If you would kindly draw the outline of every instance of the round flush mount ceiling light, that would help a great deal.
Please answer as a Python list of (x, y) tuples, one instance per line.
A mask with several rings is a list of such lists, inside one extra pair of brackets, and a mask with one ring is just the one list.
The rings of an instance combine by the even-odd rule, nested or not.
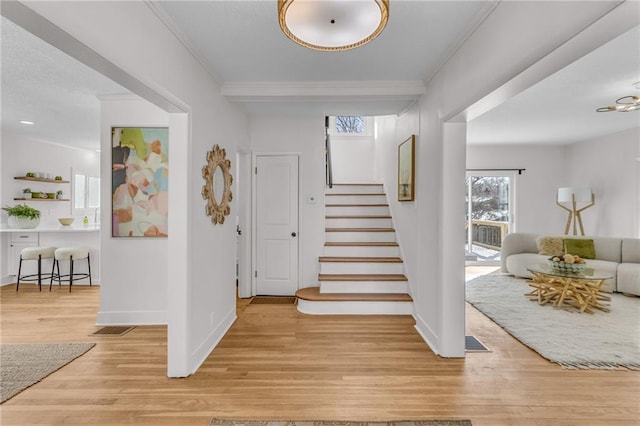
[(282, 30), (287, 37), (298, 44), (311, 49), (325, 51), (339, 51), (352, 49), (364, 45), (377, 37), (383, 30), (387, 24), (389, 13), (389, 0), (278, 0), (279, 23)]

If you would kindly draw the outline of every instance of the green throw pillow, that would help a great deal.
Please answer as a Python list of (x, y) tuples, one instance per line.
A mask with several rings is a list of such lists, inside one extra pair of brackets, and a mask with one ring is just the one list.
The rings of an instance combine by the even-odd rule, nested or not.
[(592, 239), (577, 239), (569, 238), (564, 240), (564, 245), (565, 253), (569, 253), (575, 255), (577, 255), (585, 259), (595, 259), (596, 257), (594, 242)]

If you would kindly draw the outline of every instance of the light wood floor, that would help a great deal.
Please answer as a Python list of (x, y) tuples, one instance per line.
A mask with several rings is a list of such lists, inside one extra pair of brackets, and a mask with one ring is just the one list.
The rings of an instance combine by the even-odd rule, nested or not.
[(440, 359), (431, 352), (416, 333), (412, 317), (309, 316), (298, 313), (293, 305), (247, 305), (247, 300), (238, 301), (238, 321), (196, 374), (186, 379), (166, 379), (166, 328), (161, 326), (138, 327), (122, 337), (93, 337), (100, 289), (77, 286), (69, 294), (66, 287), (40, 293), (27, 284), (17, 293), (12, 285), (0, 288), (1, 343), (44, 342), (97, 342), (91, 351), (0, 406), (2, 425), (117, 425), (132, 424), (207, 425), (211, 417), (258, 419), (391, 420), (405, 419), (470, 418), (474, 425), (637, 425), (640, 417), (640, 372), (591, 370), (587, 371), (563, 370), (522, 345), (470, 306), (467, 310), (467, 334), (474, 334), (494, 351), (489, 353), (469, 353), (465, 359)]

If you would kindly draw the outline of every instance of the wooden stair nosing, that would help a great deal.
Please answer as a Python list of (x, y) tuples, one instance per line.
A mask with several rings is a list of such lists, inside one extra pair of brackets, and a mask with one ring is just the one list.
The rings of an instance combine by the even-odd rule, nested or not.
[(399, 247), (399, 244), (396, 242), (325, 242), (324, 246), (335, 247), (347, 247), (351, 246), (362, 247)]
[(342, 215), (344, 216), (336, 215), (328, 215), (330, 216), (325, 216), (325, 219), (391, 219), (392, 217), (393, 216), (387, 215)]
[(309, 301), (348, 301), (359, 302), (357, 301), (373, 302), (377, 301), (384, 302), (412, 302), (413, 300), (409, 294), (403, 293), (320, 293), (318, 287), (309, 287), (298, 290), (296, 293), (297, 298)]
[(407, 277), (403, 274), (318, 274), (318, 281), (349, 281), (353, 282), (362, 281), (408, 281)]
[(377, 207), (387, 207), (390, 205), (388, 204), (380, 203), (374, 204), (370, 204), (355, 203), (351, 204), (325, 204), (325, 207)]
[(333, 183), (332, 186), (383, 186), (383, 184), (381, 183)]
[(325, 193), (325, 196), (386, 196), (386, 194), (384, 193)]
[(319, 262), (352, 263), (403, 263), (402, 259), (398, 257), (359, 257), (337, 256), (319, 256)]
[(325, 232), (394, 232), (396, 231), (392, 228), (325, 228)]

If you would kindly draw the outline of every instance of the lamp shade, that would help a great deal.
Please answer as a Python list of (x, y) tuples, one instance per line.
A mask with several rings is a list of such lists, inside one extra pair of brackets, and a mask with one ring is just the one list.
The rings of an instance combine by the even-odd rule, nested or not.
[(388, 0), (278, 0), (279, 23), (282, 30), (286, 36), (298, 44), (311, 49), (329, 51), (347, 50), (364, 45), (379, 35), (385, 27), (388, 20)]
[(576, 202), (592, 202), (592, 191), (591, 187), (562, 187), (558, 188), (557, 195), (557, 202), (570, 202), (574, 201), (574, 196)]

